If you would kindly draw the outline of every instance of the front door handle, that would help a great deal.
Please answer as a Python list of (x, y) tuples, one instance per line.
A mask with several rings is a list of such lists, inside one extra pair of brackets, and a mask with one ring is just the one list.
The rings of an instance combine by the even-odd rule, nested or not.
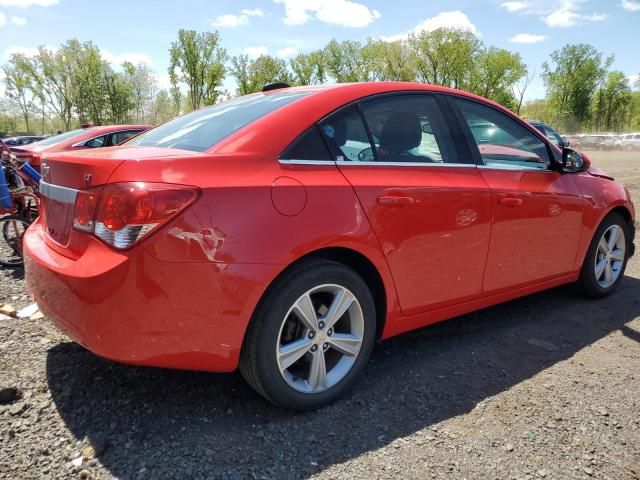
[(511, 197), (504, 197), (499, 200), (500, 205), (502, 205), (511, 208), (518, 206), (520, 206), (523, 204), (523, 200), (521, 198)]
[(406, 196), (390, 195), (386, 195), (377, 197), (377, 202), (382, 205), (398, 206), (402, 206), (412, 204), (416, 201), (413, 197)]

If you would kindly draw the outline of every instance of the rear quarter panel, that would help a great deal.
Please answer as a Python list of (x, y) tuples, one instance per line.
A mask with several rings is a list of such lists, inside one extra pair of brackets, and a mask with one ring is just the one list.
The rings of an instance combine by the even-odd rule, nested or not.
[[(400, 313), (393, 282), (378, 243), (353, 189), (333, 163), (322, 165), (281, 165), (273, 156), (253, 154), (220, 155), (212, 154), (192, 158), (166, 159), (124, 163), (112, 175), (109, 182), (139, 181), (177, 183), (198, 186), (202, 193), (197, 202), (142, 244), (150, 255), (164, 262), (187, 263), (210, 263), (212, 268), (224, 270), (230, 265), (250, 264), (267, 266), (262, 279), (251, 279), (261, 287), (245, 299), (247, 312), (242, 318), (248, 321), (261, 296), (275, 278), (294, 262), (307, 254), (324, 248), (339, 247), (353, 250), (367, 257), (380, 273), (386, 290), (388, 322), (397, 319)], [(274, 193), (277, 189), (281, 204), (278, 210), (274, 204)], [(296, 204), (290, 210), (282, 202), (290, 201)]]

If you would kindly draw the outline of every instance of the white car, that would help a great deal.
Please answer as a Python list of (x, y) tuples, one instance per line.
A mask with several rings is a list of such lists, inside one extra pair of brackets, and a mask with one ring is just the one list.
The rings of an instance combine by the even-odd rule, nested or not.
[(621, 136), (621, 145), (624, 150), (640, 150), (640, 133), (630, 133)]

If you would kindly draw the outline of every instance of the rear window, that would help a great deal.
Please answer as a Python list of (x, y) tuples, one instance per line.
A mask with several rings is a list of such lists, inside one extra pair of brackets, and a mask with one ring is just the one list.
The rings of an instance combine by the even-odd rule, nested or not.
[(223, 103), (204, 108), (177, 118), (144, 133), (128, 142), (126, 146), (139, 146), (173, 148), (202, 152), (207, 150), (234, 132), (265, 115), (308, 94), (303, 92), (293, 92), (261, 93), (239, 97)]
[(83, 129), (77, 129), (50, 137), (46, 139), (38, 141), (38, 145), (52, 145), (71, 138), (78, 135), (82, 133), (85, 133), (89, 130)]

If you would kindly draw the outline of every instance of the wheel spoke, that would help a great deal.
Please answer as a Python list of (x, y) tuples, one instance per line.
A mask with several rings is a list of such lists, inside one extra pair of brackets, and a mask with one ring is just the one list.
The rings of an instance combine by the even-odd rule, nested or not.
[(609, 286), (613, 281), (613, 271), (612, 266), (610, 261), (606, 261), (605, 270), (605, 281)]
[(336, 333), (330, 337), (329, 342), (332, 347), (345, 355), (352, 356), (356, 356), (359, 352), (362, 341), (360, 337), (354, 334), (348, 334)]
[(595, 269), (596, 277), (597, 280), (601, 280), (600, 279), (605, 270), (605, 268), (608, 263), (607, 259), (606, 258), (602, 258), (596, 265)]
[(608, 252), (609, 248), (606, 240), (604, 235), (603, 235), (599, 242), (598, 247), (598, 251), (602, 253), (602, 254), (606, 254)]
[(323, 389), (326, 385), (327, 375), (325, 357), (324, 352), (322, 348), (318, 348), (313, 354), (308, 381), (311, 390)]
[(351, 292), (345, 289), (342, 289), (337, 292), (324, 319), (326, 328), (331, 328), (336, 324), (349, 308), (355, 299)]
[(616, 248), (618, 249), (613, 250), (610, 255), (612, 259), (619, 261), (624, 261), (625, 255), (625, 250), (621, 248)]
[(301, 358), (310, 348), (313, 343), (311, 339), (306, 338), (302, 338), (279, 348), (279, 362), (281, 370), (285, 370), (287, 369)]
[(613, 250), (617, 243), (620, 232), (620, 228), (616, 226), (616, 227), (612, 228), (609, 235), (608, 244), (608, 249), (609, 251)]
[(297, 316), (302, 323), (309, 329), (315, 332), (318, 330), (316, 313), (308, 293), (300, 297), (294, 306), (294, 310)]

